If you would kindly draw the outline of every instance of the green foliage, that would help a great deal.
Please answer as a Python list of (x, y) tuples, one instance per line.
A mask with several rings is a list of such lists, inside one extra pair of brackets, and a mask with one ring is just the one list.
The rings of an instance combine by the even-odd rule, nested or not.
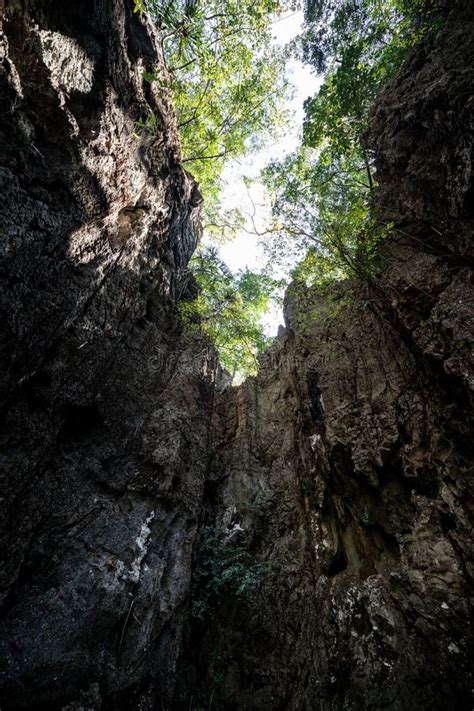
[(304, 136), (305, 144), (316, 147), (328, 141), (341, 152), (350, 148), (366, 125), (368, 111), (381, 87), (392, 77), (408, 53), (428, 30), (433, 31), (438, 20), (432, 0), (331, 0), (308, 0), (306, 10), (306, 29), (301, 40), (304, 58), (320, 72), (325, 72), (325, 81), (318, 95), (307, 103)]
[(221, 174), (228, 161), (258, 147), (275, 132), (283, 120), (283, 99), (287, 90), (283, 56), (270, 42), (270, 25), (273, 14), (281, 10), (281, 0), (148, 0), (147, 9), (161, 29), (164, 53), (170, 73), (170, 81), (177, 113), (184, 159), (199, 183), (207, 213), (206, 221), (215, 223), (220, 212)]
[(204, 529), (199, 550), (199, 560), (193, 575), (192, 588), (192, 616), (198, 620), (205, 620), (214, 615), (218, 607), (224, 603), (233, 604), (239, 601), (244, 601), (248, 604), (253, 602), (258, 587), (270, 567), (265, 563), (255, 563), (249, 549), (248, 541), (243, 531), (240, 531), (238, 536), (226, 537), (221, 529), (215, 526), (209, 526)]
[(329, 147), (321, 152), (303, 147), (298, 153), (289, 157), (283, 162), (269, 166), (264, 176), (272, 191), (274, 222), (272, 230), (267, 240), (267, 247), (273, 261), (288, 259), (294, 263), (301, 262), (293, 273), (293, 279), (301, 282), (304, 287), (323, 293), (332, 283), (355, 276), (369, 280), (381, 265), (377, 246), (390, 230), (391, 226), (377, 224), (370, 202), (370, 185), (365, 164), (354, 151), (336, 155)]
[(434, 22), (432, 2), (416, 0), (306, 0), (306, 30), (301, 39), (304, 57), (319, 72), (325, 72), (324, 81), (317, 95), (306, 102), (303, 144), (297, 152), (282, 162), (272, 164), (266, 169), (264, 178), (273, 197), (274, 222), (268, 246), (273, 259), (290, 255), (293, 261), (304, 260), (293, 276), (302, 286), (324, 292), (333, 281), (356, 276), (371, 283), (380, 268), (378, 245), (394, 226), (379, 224), (373, 209), (373, 196), (376, 189), (371, 158), (360, 143), (360, 135), (367, 126), (369, 109), (377, 93), (394, 73), (407, 53)]
[[(146, 0), (135, 0), (135, 12), (142, 12), (145, 7), (160, 29), (164, 57), (168, 68), (167, 78), (149, 71), (144, 73), (144, 80), (172, 90), (183, 152), (183, 160), (198, 181), (204, 200), (204, 223), (207, 237), (217, 241), (234, 237), (246, 220), (238, 206), (228, 209), (221, 205), (221, 175), (228, 161), (258, 148), (283, 125), (283, 100), (287, 91), (283, 55), (270, 43), (270, 26), (275, 14), (282, 9), (282, 0)], [(265, 337), (261, 320), (279, 285), (265, 273), (255, 274), (245, 270), (233, 276), (212, 250), (200, 250), (191, 263), (200, 289), (198, 299), (181, 305), (182, 314), (190, 326), (202, 330), (216, 345), (223, 366), (235, 377), (257, 373), (257, 353), (267, 347), (269, 340)], [(137, 123), (138, 131), (157, 132), (156, 117), (151, 111)]]
[[(360, 136), (367, 125), (369, 108), (381, 87), (390, 79), (414, 44), (430, 29), (439, 27), (434, 0), (306, 0), (305, 29), (299, 44), (302, 55), (325, 79), (318, 94), (306, 102), (303, 143), (293, 156), (268, 166), (263, 176), (272, 198), (273, 218), (266, 240), (272, 262), (300, 264), (292, 274), (302, 293), (327, 293), (334, 281), (357, 277), (373, 285), (381, 268), (378, 245), (393, 227), (379, 224), (373, 208), (376, 185), (371, 155), (361, 147)], [(282, 101), (285, 94), (284, 57), (270, 46), (270, 26), (274, 13), (282, 9), (283, 0), (147, 0), (146, 8), (159, 26), (170, 79), (161, 79), (147, 71), (144, 80), (169, 83), (174, 94), (184, 159), (199, 181), (204, 200), (206, 227), (214, 238), (236, 233), (245, 220), (238, 206), (226, 211), (220, 201), (222, 172), (228, 161), (259, 146), (282, 124)], [(257, 353), (269, 344), (262, 327), (262, 317), (280, 286), (267, 272), (231, 274), (213, 250), (200, 250), (191, 263), (201, 292), (195, 301), (182, 304), (182, 313), (189, 326), (202, 330), (215, 343), (222, 363), (232, 376), (257, 372)], [(138, 124), (142, 130), (156, 131), (155, 118), (152, 113)], [(135, 0), (135, 11), (143, 12), (144, 0)]]
[(221, 363), (233, 377), (257, 373), (257, 353), (265, 349), (269, 344), (269, 339), (265, 336), (261, 320), (268, 308), (269, 301), (276, 298), (281, 284), (263, 272), (259, 274), (244, 270), (234, 275), (219, 258), (215, 248), (203, 248), (196, 253), (190, 262), (200, 290), (198, 297), (193, 302), (182, 302), (181, 312), (189, 327), (200, 329), (211, 339), (218, 351)]

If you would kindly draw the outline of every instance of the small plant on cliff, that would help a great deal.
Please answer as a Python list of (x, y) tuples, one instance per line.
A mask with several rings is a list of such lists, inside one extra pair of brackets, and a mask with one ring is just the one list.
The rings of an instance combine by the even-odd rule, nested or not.
[(193, 575), (192, 588), (192, 615), (194, 619), (202, 621), (207, 619), (215, 614), (218, 607), (224, 603), (234, 605), (240, 601), (244, 601), (248, 604), (253, 602), (256, 591), (264, 576), (268, 573), (269, 567), (267, 563), (256, 563), (251, 555), (247, 538), (243, 531), (239, 531), (237, 535), (228, 536), (219, 526), (207, 526), (203, 532), (200, 545), (198, 562)]

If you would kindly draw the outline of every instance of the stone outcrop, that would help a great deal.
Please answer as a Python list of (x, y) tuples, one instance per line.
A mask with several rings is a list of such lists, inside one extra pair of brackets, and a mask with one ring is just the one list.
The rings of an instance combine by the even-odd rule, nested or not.
[[(124, 0), (66, 3), (6, 2), (3, 19), (1, 93), (1, 333), (1, 389), (2, 421), (0, 443), (2, 470), (0, 679), (2, 708), (62, 708), (73, 702), (88, 708), (99, 708), (106, 698), (111, 707), (135, 708), (134, 687), (152, 703), (156, 689), (163, 704), (169, 703), (191, 572), (191, 554), (199, 520), (215, 372), (205, 344), (180, 332), (175, 313), (175, 298), (185, 289), (185, 267), (196, 244), (199, 195), (193, 180), (182, 170), (174, 116), (166, 96), (142, 79), (145, 71), (164, 71), (154, 31)], [(154, 112), (157, 133), (137, 132), (136, 123)]]
[[(380, 188), (377, 207), (382, 221), (396, 223), (391, 238), (383, 249), (385, 266), (375, 288), (356, 283), (335, 287), (332, 298), (301, 302), (295, 292), (286, 296), (287, 329), (262, 359), (259, 377), (216, 399), (211, 480), (205, 506), (207, 519), (229, 543), (233, 525), (242, 528), (256, 565), (269, 564), (256, 582), (252, 595), (244, 596), (235, 585), (233, 600), (219, 600), (208, 624), (193, 623), (189, 654), (183, 658), (183, 688), (201, 688), (199, 703), (227, 709), (440, 709), (471, 708), (472, 499), (472, 415), (474, 304), (472, 281), (474, 114), (473, 96), (474, 9), (457, 7), (450, 15), (440, 35), (420, 45), (376, 102), (364, 142), (375, 153)], [(186, 694), (176, 708), (185, 708)]]
[[(125, 0), (79, 1), (63, 6), (41, 0), (6, 0), (3, 18), (0, 133), (1, 151), (1, 431), (0, 708), (5, 709), (323, 709), (457, 709), (471, 709), (472, 496), (472, 361), (473, 306), (470, 250), (474, 215), (472, 207), (474, 11), (461, 3), (451, 10), (441, 34), (422, 43), (377, 101), (364, 142), (376, 154), (381, 219), (396, 225), (384, 248), (384, 270), (375, 289), (356, 282), (335, 287), (331, 300), (315, 299), (301, 319), (302, 304), (290, 292), (286, 305), (287, 328), (262, 358), (259, 376), (238, 388), (216, 387), (217, 366), (206, 344), (180, 327), (175, 303), (190, 291), (186, 265), (199, 237), (199, 190), (181, 167), (176, 128), (170, 103), (157, 84), (143, 82), (143, 71), (165, 72), (155, 31)], [(137, 123), (154, 115), (154, 131), (137, 131)], [(212, 570), (229, 577), (217, 591)]]

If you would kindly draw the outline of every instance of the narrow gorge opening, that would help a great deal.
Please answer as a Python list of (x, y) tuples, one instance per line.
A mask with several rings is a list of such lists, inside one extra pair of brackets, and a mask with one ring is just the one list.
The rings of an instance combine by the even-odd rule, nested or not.
[[(474, 306), (472, 283), (474, 123), (474, 5), (463, 0), (249, 0), (76, 0), (68, 5), (52, 0), (3, 0), (0, 37), (0, 707), (4, 711), (383, 711), (472, 711), (472, 409)], [(264, 319), (272, 299), (284, 301), (285, 326), (272, 341)]]
[[(284, 327), (283, 300), (288, 288), (299, 302), (298, 318), (302, 321), (336, 317), (349, 298), (363, 299), (367, 305), (381, 296), (390, 301), (394, 294), (384, 293), (380, 244), (398, 227), (376, 208), (377, 182), (373, 153), (364, 145), (363, 136), (369, 125), (369, 111), (377, 94), (395, 74), (414, 45), (427, 34), (434, 35), (443, 27), (443, 11), (430, 0), (376, 0), (360, 3), (353, 0), (305, 0), (302, 4), (272, 0), (235, 5), (232, 1), (136, 2), (135, 11), (149, 14), (162, 33), (162, 46), (168, 74), (165, 80), (146, 71), (145, 81), (169, 84), (176, 109), (185, 166), (197, 180), (203, 201), (203, 234), (190, 266), (197, 281), (198, 295), (181, 306), (187, 326), (202, 330), (211, 340), (232, 383), (237, 384), (257, 373), (259, 356)], [(351, 295), (341, 299), (336, 284), (354, 278), (364, 285)], [(154, 118), (153, 113), (137, 122), (137, 133), (154, 132)], [(317, 292), (324, 298), (324, 308), (309, 307)]]

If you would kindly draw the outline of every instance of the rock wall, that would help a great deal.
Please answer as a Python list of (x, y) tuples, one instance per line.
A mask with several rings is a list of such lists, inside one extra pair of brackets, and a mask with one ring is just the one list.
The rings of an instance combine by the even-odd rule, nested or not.
[[(136, 708), (135, 688), (153, 704), (156, 688), (165, 707), (170, 697), (191, 572), (191, 553), (200, 513), (215, 368), (204, 344), (180, 332), (175, 313), (175, 297), (186, 288), (185, 267), (197, 242), (198, 189), (180, 166), (180, 154), (174, 117), (168, 99), (143, 79), (144, 70), (164, 72), (155, 31), (123, 0), (63, 3), (7, 1), (3, 13), (0, 140), (1, 144), (1, 405), (1, 583), (0, 683), (2, 708), (98, 708)], [(137, 134), (136, 122), (147, 118), (153, 110), (157, 132)]]
[[(259, 377), (217, 398), (214, 415), (212, 477), (206, 498), (206, 519), (229, 547), (236, 546), (237, 530), (258, 573), (250, 595), (228, 585), (228, 599), (217, 598), (207, 620), (191, 624), (188, 654), (183, 656), (181, 689), (191, 686), (202, 707), (229, 709), (278, 709), (335, 711), (341, 709), (470, 709), (472, 642), (471, 616), (473, 563), (472, 532), (472, 342), (474, 319), (472, 280), (474, 106), (473, 101), (474, 7), (457, 6), (451, 13), (441, 34), (420, 46), (376, 102), (364, 142), (376, 155), (379, 188), (377, 208), (383, 221), (396, 223), (392, 236), (383, 249), (385, 266), (375, 288), (356, 282), (335, 287), (330, 299), (301, 300), (289, 291), (286, 301), (287, 329), (262, 359)], [(175, 705), (186, 709), (186, 694)]]
[[(3, 14), (0, 134), (1, 156), (1, 429), (0, 708), (5, 709), (323, 709), (469, 709), (472, 578), (472, 502), (468, 479), (472, 462), (471, 355), (473, 310), (470, 248), (474, 214), (472, 208), (474, 11), (458, 2), (440, 35), (420, 46), (376, 103), (365, 142), (376, 154), (381, 217), (397, 225), (384, 250), (385, 271), (376, 290), (357, 283), (336, 287), (331, 302), (316, 298), (303, 319), (297, 297), (287, 295), (287, 327), (262, 359), (260, 375), (236, 389), (216, 387), (217, 367), (205, 343), (180, 328), (175, 302), (190, 292), (186, 266), (198, 238), (199, 190), (182, 169), (173, 112), (162, 90), (143, 81), (144, 70), (165, 74), (155, 31), (127, 0), (80, 0), (61, 7), (46, 0), (6, 0)], [(137, 132), (137, 123), (153, 113), (156, 130)], [(209, 569), (229, 578), (218, 590)], [(205, 594), (206, 610), (191, 614)], [(213, 531), (213, 547), (205, 544), (207, 531)]]

